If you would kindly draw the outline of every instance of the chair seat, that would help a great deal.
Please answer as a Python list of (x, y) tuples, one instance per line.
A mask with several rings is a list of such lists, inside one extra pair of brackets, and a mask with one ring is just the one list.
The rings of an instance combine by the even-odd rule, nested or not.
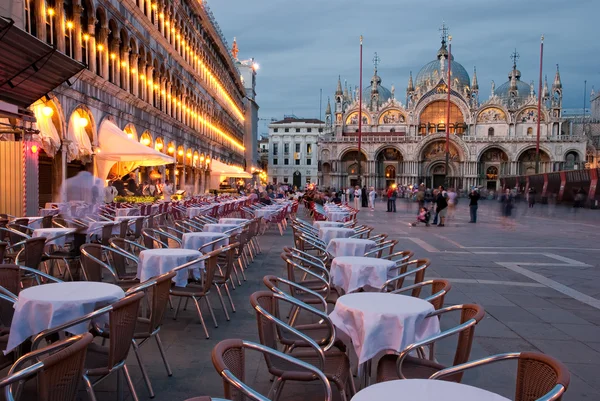
[[(402, 372), (407, 379), (428, 379), (430, 376), (447, 367), (430, 360), (411, 356), (407, 356), (404, 360), (402, 366)], [(398, 356), (394, 354), (392, 355), (386, 355), (381, 358), (377, 367), (377, 382), (396, 380), (400, 379), (397, 373), (396, 364)], [(448, 378), (443, 379), (448, 380)]]
[(87, 372), (86, 374), (89, 376), (102, 376), (106, 375), (110, 373), (110, 369), (108, 367), (108, 363), (109, 349), (93, 342), (88, 346), (87, 354), (84, 366)]
[(189, 286), (183, 287), (173, 286), (170, 291), (172, 296), (196, 297), (200, 297), (205, 296), (209, 293), (204, 292), (203, 288), (196, 286), (192, 284), (187, 285)]
[[(332, 380), (340, 390), (345, 389), (350, 375), (350, 363), (347, 355), (343, 352), (336, 350), (330, 350), (325, 352), (325, 364), (323, 372), (331, 382)], [(314, 350), (299, 349), (292, 352), (290, 355), (314, 366), (319, 366), (319, 358)], [(282, 372), (287, 380), (310, 381), (314, 380), (314, 374), (306, 371), (296, 371), (297, 367), (288, 367), (285, 372)]]
[[(330, 330), (325, 325), (316, 323), (310, 323), (312, 324), (295, 325), (294, 327), (314, 340), (318, 343), (323, 339), (328, 337), (330, 334)], [(292, 341), (288, 336), (287, 338), (280, 338), (281, 342), (286, 345), (294, 346), (294, 348), (299, 347), (310, 347), (310, 345), (305, 341), (294, 338)], [(336, 339), (333, 345), (335, 347), (339, 350), (345, 352), (346, 348), (345, 344), (340, 340)]]
[(140, 339), (140, 340), (152, 337), (152, 333), (150, 324), (150, 320), (146, 318), (138, 317), (137, 321), (136, 322), (136, 327), (133, 339)]

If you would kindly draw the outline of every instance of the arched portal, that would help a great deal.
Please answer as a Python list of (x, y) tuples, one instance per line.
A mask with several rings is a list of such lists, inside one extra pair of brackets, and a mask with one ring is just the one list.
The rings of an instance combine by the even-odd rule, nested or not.
[(478, 161), (479, 162), (478, 171), (480, 178), (480, 183), (490, 190), (496, 191), (500, 188), (500, 184), (499, 180), (500, 176), (509, 174), (508, 155), (501, 147), (491, 147), (484, 151), (481, 155)]
[(529, 175), (536, 174), (536, 172), (542, 173), (550, 171), (551, 165), (551, 160), (549, 156), (545, 151), (540, 149), (539, 154), (539, 167), (540, 168), (536, 169), (536, 151), (535, 147), (527, 150), (520, 154), (518, 161), (519, 167), (519, 175)]
[(422, 178), (421, 182), (424, 182), (428, 188), (436, 188), (440, 186), (459, 188), (461, 181), (460, 173), (461, 155), (456, 144), (451, 140), (449, 144), (448, 161), (448, 168), (446, 168), (446, 144), (444, 140), (437, 140), (428, 144), (421, 153), (422, 169)]
[[(341, 157), (341, 172), (344, 177), (339, 187), (355, 186), (360, 184), (365, 180), (359, 179), (359, 173), (361, 177), (366, 173), (367, 161), (366, 155), (362, 152), (359, 154), (358, 150), (350, 150)], [(360, 164), (360, 170), (359, 167), (359, 162)]]
[[(435, 100), (425, 107), (421, 113), (419, 120), (419, 133), (422, 135), (433, 134), (446, 131), (446, 126), (448, 102), (444, 100)], [(463, 134), (466, 126), (464, 117), (460, 109), (454, 103), (450, 102), (449, 132), (453, 134)]]
[(387, 188), (396, 182), (397, 176), (401, 171), (401, 164), (403, 160), (402, 154), (396, 148), (388, 147), (381, 150), (376, 157), (376, 189), (382, 189)]
[(573, 170), (579, 168), (579, 164), (581, 161), (579, 154), (575, 151), (570, 151), (566, 153), (565, 157), (564, 170)]

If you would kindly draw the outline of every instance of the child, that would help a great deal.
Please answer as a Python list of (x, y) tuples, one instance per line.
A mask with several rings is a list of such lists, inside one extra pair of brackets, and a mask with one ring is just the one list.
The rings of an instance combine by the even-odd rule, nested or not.
[(421, 207), (419, 213), (415, 222), (411, 223), (411, 226), (415, 227), (420, 222), (425, 223), (426, 226), (429, 226), (430, 213), (427, 208), (423, 207)]

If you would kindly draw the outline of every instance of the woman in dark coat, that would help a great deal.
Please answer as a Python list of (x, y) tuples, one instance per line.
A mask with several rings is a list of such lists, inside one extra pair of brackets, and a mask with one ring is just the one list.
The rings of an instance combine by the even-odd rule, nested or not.
[(362, 190), (361, 188), (361, 206), (366, 208), (367, 206), (368, 208), (368, 202), (366, 186), (363, 186)]

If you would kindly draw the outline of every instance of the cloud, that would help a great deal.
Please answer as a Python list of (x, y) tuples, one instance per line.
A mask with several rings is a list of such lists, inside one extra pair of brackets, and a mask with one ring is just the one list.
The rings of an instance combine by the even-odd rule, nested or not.
[(524, 82), (537, 81), (539, 65), (539, 42), (541, 34), (545, 34), (544, 71), (551, 84), (556, 70), (555, 64), (559, 64), (564, 88), (564, 104), (566, 108), (582, 107), (583, 81), (587, 79), (589, 89), (593, 84), (600, 85), (600, 52), (596, 51), (596, 27), (600, 4), (597, 0), (530, 0), (433, 0), (414, 2), (391, 0), (305, 0), (300, 2), (289, 0), (228, 0), (209, 3), (222, 30), (230, 42), (237, 36), (241, 59), (254, 57), (261, 65), (257, 81), (257, 96), (261, 118), (279, 118), (293, 112), (298, 116), (319, 117), (319, 89), (323, 90), (323, 112), (328, 98), (334, 95), (338, 74), (354, 87), (359, 82), (359, 35), (364, 35), (364, 64), (363, 86), (367, 86), (371, 78), (373, 53), (377, 51), (381, 61), (379, 72), (385, 87), (395, 86), (397, 99), (403, 100), (410, 70), (415, 77), (421, 67), (435, 58), (440, 42), (438, 29), (444, 18), (453, 37), (453, 52), (456, 62), (460, 62), (471, 75), (476, 65), (480, 88), (480, 97), (483, 101), (489, 96), (490, 82), (494, 80), (497, 86), (505, 82), (512, 65), (509, 56), (516, 47), (520, 55), (518, 65)]

